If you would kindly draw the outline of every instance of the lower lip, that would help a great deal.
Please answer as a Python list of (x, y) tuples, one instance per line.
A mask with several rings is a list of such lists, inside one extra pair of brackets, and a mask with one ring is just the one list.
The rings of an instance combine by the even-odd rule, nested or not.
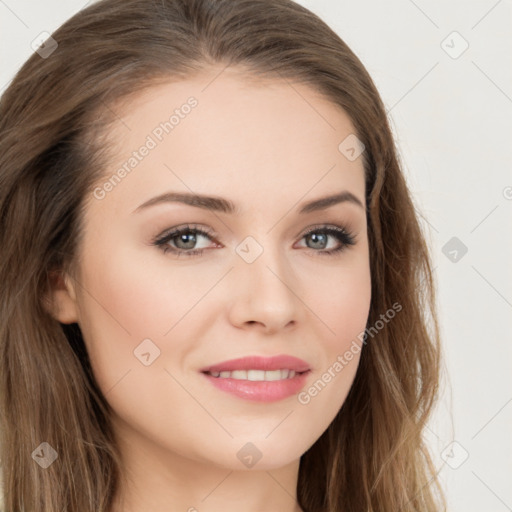
[(226, 378), (214, 377), (206, 373), (202, 374), (215, 386), (221, 390), (247, 400), (263, 402), (272, 402), (284, 399), (290, 396), (295, 395), (303, 388), (307, 377), (310, 371), (299, 374), (296, 374), (293, 378), (274, 381), (254, 381)]

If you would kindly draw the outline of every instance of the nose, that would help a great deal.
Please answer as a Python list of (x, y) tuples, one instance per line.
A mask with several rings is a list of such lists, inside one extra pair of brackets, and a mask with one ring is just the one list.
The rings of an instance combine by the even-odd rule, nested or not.
[(302, 303), (293, 284), (297, 282), (290, 267), (285, 263), (283, 255), (266, 248), (260, 256), (252, 263), (248, 263), (241, 258), (236, 263), (231, 276), (233, 293), (230, 302), (229, 318), (232, 324), (243, 329), (256, 329), (269, 334), (280, 331), (285, 328), (289, 329), (296, 325)]

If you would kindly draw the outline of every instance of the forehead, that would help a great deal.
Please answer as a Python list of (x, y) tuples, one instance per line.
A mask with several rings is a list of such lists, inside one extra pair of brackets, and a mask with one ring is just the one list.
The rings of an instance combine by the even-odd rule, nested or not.
[(220, 68), (204, 72), (186, 80), (170, 81), (149, 87), (113, 107), (117, 117), (108, 134), (112, 148), (112, 158), (99, 184), (103, 185), (112, 177), (107, 200), (102, 202), (104, 208), (115, 198), (118, 205), (124, 203), (132, 210), (153, 194), (174, 190), (230, 197), (238, 204), (238, 199), (249, 205), (251, 200), (258, 201), (259, 207), (287, 199), (296, 201), (310, 192), (311, 197), (348, 188), (364, 201), (364, 173), (362, 157), (351, 161), (339, 150), (340, 143), (356, 132), (346, 112), (309, 86), (284, 79), (257, 79), (238, 70)]

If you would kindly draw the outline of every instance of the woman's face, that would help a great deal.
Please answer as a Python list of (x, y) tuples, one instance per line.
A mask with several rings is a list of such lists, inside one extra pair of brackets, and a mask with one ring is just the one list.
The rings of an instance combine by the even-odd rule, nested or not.
[[(306, 86), (285, 81), (249, 82), (240, 71), (218, 68), (190, 79), (153, 87), (113, 109), (119, 119), (110, 132), (112, 159), (101, 180), (87, 198), (77, 278), (68, 280), (68, 290), (57, 294), (65, 320), (79, 323), (99, 386), (114, 411), (114, 422), (118, 435), (128, 449), (142, 457), (158, 456), (161, 461), (187, 460), (230, 469), (272, 469), (296, 462), (327, 428), (345, 400), (359, 363), (358, 336), (365, 328), (370, 306), (370, 277), (363, 162), (354, 143), (354, 129), (346, 113)], [(262, 357), (230, 366), (239, 373), (206, 374), (203, 370), (232, 359)], [(338, 194), (340, 201), (315, 202)], [(267, 362), (276, 356), (299, 358), (303, 363), (284, 358)], [(295, 377), (274, 370), (296, 371)], [(167, 234), (182, 227), (181, 234)]]

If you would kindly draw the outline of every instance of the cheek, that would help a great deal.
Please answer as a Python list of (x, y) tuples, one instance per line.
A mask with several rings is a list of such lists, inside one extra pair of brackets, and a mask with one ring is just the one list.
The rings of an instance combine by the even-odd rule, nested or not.
[(165, 256), (156, 255), (157, 249), (147, 251), (131, 250), (124, 246), (122, 250), (115, 249), (118, 244), (112, 243), (96, 253), (92, 250), (83, 257), (81, 281), (83, 285), (79, 300), (80, 326), (98, 384), (103, 391), (108, 390), (128, 372), (138, 371), (142, 365), (139, 352), (145, 347), (142, 353), (150, 352), (150, 358), (157, 357), (148, 369), (180, 366), (190, 352), (196, 349), (196, 340), (206, 337), (201, 334), (211, 326), (220, 303), (213, 287), (227, 270), (206, 265), (185, 266), (169, 262)]
[(309, 288), (310, 303), (314, 305), (314, 311), (325, 326), (323, 339), (329, 352), (343, 350), (359, 333), (365, 329), (369, 313), (371, 298), (371, 279), (369, 261), (364, 251), (352, 254), (346, 262), (337, 268), (333, 267), (316, 272), (318, 286)]
[[(129, 370), (141, 364), (135, 358), (134, 350), (146, 339), (157, 340), (175, 323), (180, 312), (183, 299), (177, 290), (182, 290), (182, 284), (178, 282), (171, 289), (157, 279), (149, 264), (127, 251), (117, 251), (111, 246), (103, 249), (100, 254), (89, 253), (84, 255), (81, 276), (82, 287), (79, 296), (79, 322), (94, 372), (101, 389), (106, 391)], [(108, 254), (108, 258), (101, 255)]]
[(310, 410), (323, 414), (325, 419), (332, 420), (345, 400), (356, 374), (362, 349), (362, 339), (367, 323), (371, 300), (371, 278), (368, 260), (360, 256), (353, 264), (329, 272), (329, 276), (321, 274), (318, 281), (324, 284), (324, 292), (320, 293), (317, 289), (309, 295), (310, 303), (315, 305), (314, 312), (321, 321), (321, 329), (317, 329), (317, 338), (321, 347), (322, 357), (314, 375), (302, 395), (298, 397), (300, 403), (307, 406)]
[(325, 337), (330, 347), (340, 350), (345, 348), (345, 346), (365, 328), (369, 312), (371, 297), (371, 285), (370, 278), (359, 275), (349, 277), (336, 287), (331, 288), (329, 297), (323, 299), (320, 306), (323, 313), (330, 328), (332, 335)]
[(121, 340), (128, 335), (134, 341), (148, 337), (161, 337), (187, 310), (192, 307), (200, 292), (197, 286), (197, 280), (191, 285), (192, 272), (176, 269), (172, 272), (155, 264), (150, 258), (145, 258), (134, 252), (122, 251), (107, 259), (91, 259), (84, 267), (83, 279), (91, 293), (85, 294), (83, 308), (96, 323), (105, 321), (121, 333)]

